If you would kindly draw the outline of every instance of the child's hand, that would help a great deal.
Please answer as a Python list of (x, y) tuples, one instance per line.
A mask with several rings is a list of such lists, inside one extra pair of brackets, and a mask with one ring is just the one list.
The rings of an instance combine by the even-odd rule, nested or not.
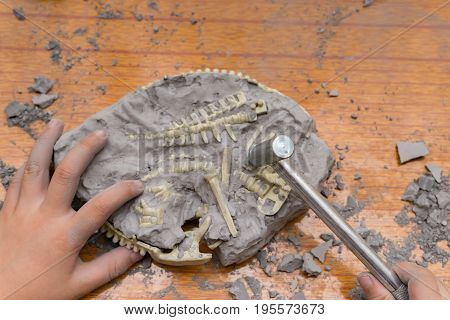
[[(449, 293), (447, 287), (430, 271), (424, 268), (408, 262), (402, 262), (395, 265), (393, 269), (403, 283), (408, 285), (409, 300), (436, 300), (449, 299)], [(390, 300), (394, 299), (392, 295), (389, 292), (375, 277), (368, 273), (363, 273), (358, 276), (358, 280), (368, 300)]]
[(79, 252), (89, 237), (98, 230), (110, 215), (124, 203), (143, 192), (143, 184), (139, 181), (122, 181), (102, 192), (87, 203), (76, 213), (70, 206), (77, 189), (80, 177), (93, 158), (106, 144), (107, 138), (104, 132), (94, 132), (83, 139), (69, 152), (57, 168), (50, 181), (49, 170), (54, 144), (63, 132), (63, 122), (53, 119), (34, 146), (28, 161), (17, 171), (7, 193), (3, 208), (0, 212), (0, 298), (23, 299), (67, 299), (81, 297), (123, 273), (142, 256), (125, 248), (117, 248), (90, 262), (83, 262), (79, 257)]

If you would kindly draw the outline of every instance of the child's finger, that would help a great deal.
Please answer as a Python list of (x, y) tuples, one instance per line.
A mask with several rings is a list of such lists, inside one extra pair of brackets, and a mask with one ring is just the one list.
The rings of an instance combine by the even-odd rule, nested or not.
[(434, 299), (432, 300), (448, 299), (448, 291), (444, 289), (442, 283), (434, 276), (432, 272), (427, 269), (411, 263), (406, 262), (402, 262), (395, 265), (393, 269), (399, 277), (401, 281), (408, 284), (409, 299), (416, 300)]
[(112, 213), (128, 201), (142, 193), (144, 189), (144, 184), (140, 181), (131, 181), (123, 181), (115, 184), (97, 195), (89, 201), (74, 215), (73, 220), (74, 220), (73, 227), (76, 231), (82, 242), (84, 242), (96, 231), (100, 228)]
[(79, 291), (82, 295), (90, 292), (104, 284), (109, 282), (127, 271), (133, 264), (142, 259), (141, 255), (123, 247), (114, 249), (94, 260), (89, 262), (83, 262), (75, 269), (74, 280), (75, 286), (78, 287)]
[(364, 272), (358, 276), (358, 281), (360, 285), (364, 291), (365, 295), (368, 300), (393, 300), (394, 298), (390, 293), (372, 274)]
[(95, 131), (84, 138), (78, 143), (68, 153), (57, 167), (51, 179), (46, 202), (51, 206), (57, 208), (69, 208), (71, 204), (78, 187), (80, 177), (83, 173), (96, 154), (103, 148), (107, 139), (105, 131)]
[(17, 202), (19, 198), (22, 181), (24, 172), (24, 169), (25, 165), (22, 165), (16, 172), (13, 177), (9, 186), (8, 190), (6, 194), (3, 209), (5, 213), (9, 210), (14, 210), (17, 204)]
[[(24, 178), (23, 176), (22, 187), (23, 197), (26, 199), (36, 198), (40, 194), (44, 194), (48, 187), (49, 169), (52, 157), (54, 145), (61, 135), (63, 131), (64, 126), (62, 121), (53, 118), (49, 123), (46, 129), (37, 140), (33, 147), (30, 156), (25, 165)], [(29, 203), (24, 204), (29, 206)]]

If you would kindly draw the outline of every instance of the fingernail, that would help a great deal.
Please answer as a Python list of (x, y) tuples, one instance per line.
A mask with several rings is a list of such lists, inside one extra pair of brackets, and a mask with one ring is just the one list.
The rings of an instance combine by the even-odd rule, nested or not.
[(143, 192), (145, 186), (143, 182), (139, 180), (133, 180), (132, 183), (133, 183), (133, 187), (136, 188), (136, 191), (141, 192)]
[(361, 287), (365, 290), (366, 290), (370, 289), (373, 285), (373, 277), (371, 274), (367, 273), (362, 273), (362, 274), (358, 276), (358, 281)]
[(98, 130), (94, 132), (95, 135), (101, 138), (106, 138), (107, 134), (106, 135), (106, 131), (102, 130)]
[(51, 127), (56, 127), (60, 125), (61, 121), (58, 119), (54, 119), (56, 118), (52, 119), (48, 122), (48, 126)]

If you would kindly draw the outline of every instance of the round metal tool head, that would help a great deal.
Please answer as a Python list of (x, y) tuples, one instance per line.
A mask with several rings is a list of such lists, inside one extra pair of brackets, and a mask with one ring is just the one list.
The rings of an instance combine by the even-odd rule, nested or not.
[(268, 165), (281, 160), (289, 158), (293, 154), (294, 150), (294, 144), (291, 138), (287, 136), (283, 135), (279, 135), (271, 139), (255, 145), (250, 148), (248, 156), (248, 161), (252, 166), (257, 167)]

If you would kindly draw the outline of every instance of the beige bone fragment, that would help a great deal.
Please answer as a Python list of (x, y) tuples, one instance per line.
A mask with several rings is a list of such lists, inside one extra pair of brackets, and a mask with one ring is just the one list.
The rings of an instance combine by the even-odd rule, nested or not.
[(138, 205), (135, 206), (135, 210), (141, 214), (143, 216), (139, 218), (140, 222), (140, 226), (143, 227), (151, 227), (156, 225), (160, 225), (163, 223), (164, 209), (162, 208), (153, 208), (147, 205), (143, 199), (141, 199)]
[(213, 254), (209, 253), (204, 253), (200, 252), (199, 247), (199, 243), (202, 238), (208, 229), (210, 225), (211, 221), (211, 217), (206, 217), (200, 226), (194, 230), (185, 232), (186, 236), (192, 238), (192, 243), (188, 249), (182, 252), (179, 245), (172, 250), (172, 251), (168, 253), (164, 253), (160, 250), (153, 250), (152, 257), (155, 261), (163, 264), (175, 266), (186, 265), (197, 265), (206, 263), (211, 260)]
[(275, 170), (270, 166), (264, 166), (259, 169), (257, 175), (259, 176), (268, 182), (272, 184), (276, 185), (280, 187), (284, 190), (286, 191), (290, 191), (291, 189), (283, 178), (281, 178)]
[(245, 188), (250, 191), (255, 193), (260, 197), (264, 197), (268, 191), (269, 191), (270, 187), (268, 184), (261, 180), (245, 173), (243, 172), (239, 172), (239, 177)]
[(258, 199), (258, 209), (265, 215), (271, 216), (277, 213), (281, 208), (284, 203), (287, 199), (289, 192), (278, 187), (279, 186), (273, 185), (269, 190), (264, 196)]
[(232, 148), (228, 147), (225, 147), (222, 154), (221, 175), (221, 180), (224, 185), (228, 186), (230, 181), (231, 160), (232, 152)]
[(186, 265), (197, 265), (204, 264), (210, 261), (213, 256), (209, 253), (201, 253), (199, 250), (199, 242), (209, 227), (211, 221), (209, 216), (207, 217), (199, 228), (186, 232), (190, 236), (193, 238), (193, 243), (187, 252), (181, 257), (179, 257), (179, 252), (178, 248), (173, 249), (171, 253), (165, 253), (160, 249), (143, 242), (136, 239), (136, 237), (130, 238), (126, 236), (120, 231), (113, 227), (111, 223), (107, 222), (102, 226), (101, 231), (106, 233), (107, 238), (112, 238), (113, 242), (136, 252), (143, 256), (148, 252), (154, 261), (164, 264), (177, 266)]
[(164, 201), (167, 201), (174, 193), (170, 192), (171, 184), (167, 183), (162, 183), (164, 184), (153, 186), (148, 188), (148, 191), (154, 193), (156, 196), (157, 197)]
[(218, 240), (214, 242), (215, 243), (209, 244), (207, 245), (210, 250), (214, 250), (215, 249), (224, 242), (222, 240)]
[(237, 236), (237, 230), (234, 223), (232, 216), (226, 201), (221, 190), (218, 177), (216, 173), (212, 173), (204, 175), (206, 180), (210, 186), (216, 199), (218, 205), (224, 219), (232, 236), (235, 237)]

